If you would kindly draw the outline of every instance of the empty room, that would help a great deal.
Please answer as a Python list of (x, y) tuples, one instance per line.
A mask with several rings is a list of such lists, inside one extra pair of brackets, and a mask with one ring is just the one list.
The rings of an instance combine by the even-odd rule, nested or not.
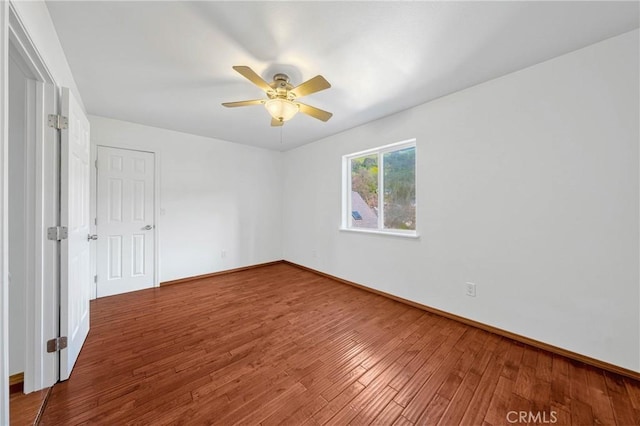
[(508, 425), (513, 424), (640, 425), (640, 1), (41, 1), (2, 0), (0, 8), (0, 281), (0, 425), (234, 425)]

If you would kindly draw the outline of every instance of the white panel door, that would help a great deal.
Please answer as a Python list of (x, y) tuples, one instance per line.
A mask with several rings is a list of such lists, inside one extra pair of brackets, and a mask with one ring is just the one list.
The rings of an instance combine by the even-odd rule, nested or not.
[(60, 334), (67, 337), (68, 346), (60, 352), (60, 380), (68, 379), (89, 331), (89, 303), (91, 291), (90, 256), (90, 249), (88, 237), (90, 229), (90, 168), (90, 153), (89, 122), (81, 108), (68, 89), (63, 88), (62, 105), (62, 115), (68, 118), (68, 128), (61, 131), (61, 226), (68, 228), (68, 238), (61, 241)]
[(101, 297), (149, 288), (154, 286), (154, 246), (155, 242), (154, 219), (154, 153), (99, 146), (97, 168), (97, 244), (97, 297)]

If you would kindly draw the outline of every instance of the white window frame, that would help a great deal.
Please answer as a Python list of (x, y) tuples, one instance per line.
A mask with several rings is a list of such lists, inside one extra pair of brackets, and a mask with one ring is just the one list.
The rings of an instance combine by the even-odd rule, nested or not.
[[(340, 230), (343, 231), (394, 236), (413, 238), (419, 238), (417, 221), (418, 211), (417, 186), (417, 151), (416, 138), (407, 140), (345, 155), (342, 157), (343, 173), (342, 184), (343, 182), (342, 217)], [(400, 150), (413, 147), (416, 151), (416, 168), (415, 172), (416, 188), (416, 225), (414, 230), (388, 229), (384, 229), (384, 154)], [(369, 228), (356, 228), (351, 226), (352, 204), (352, 199), (351, 195), (352, 189), (351, 166), (351, 160), (357, 158), (374, 154), (378, 155), (378, 225), (377, 229)]]

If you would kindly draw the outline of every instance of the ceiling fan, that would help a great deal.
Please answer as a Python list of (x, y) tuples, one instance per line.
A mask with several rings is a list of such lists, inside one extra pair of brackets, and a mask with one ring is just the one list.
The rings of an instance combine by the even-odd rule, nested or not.
[(272, 82), (268, 83), (263, 79), (248, 66), (233, 66), (233, 69), (266, 92), (268, 99), (261, 99), (222, 103), (226, 107), (237, 107), (263, 104), (272, 117), (271, 126), (282, 126), (284, 122), (290, 120), (298, 111), (325, 122), (332, 118), (332, 113), (314, 107), (297, 101), (296, 99), (331, 87), (330, 83), (320, 74), (294, 87), (290, 84), (288, 75), (281, 73), (275, 74)]

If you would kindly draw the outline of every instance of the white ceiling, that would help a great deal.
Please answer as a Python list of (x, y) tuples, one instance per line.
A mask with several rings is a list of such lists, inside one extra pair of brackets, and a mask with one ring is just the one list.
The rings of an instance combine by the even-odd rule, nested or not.
[[(287, 150), (523, 68), (639, 27), (639, 2), (565, 2), (211, 2), (138, 2), (54, 1), (47, 4), (88, 113), (92, 114), (277, 150)], [(320, 73), (333, 85), (330, 89), (303, 98), (303, 102), (335, 113), (326, 124), (300, 113), (281, 128), (270, 128), (270, 117), (262, 106), (227, 109), (221, 106), (222, 102), (261, 98), (264, 93), (232, 69), (232, 65), (248, 65), (269, 82), (275, 72), (286, 71), (295, 85)]]

